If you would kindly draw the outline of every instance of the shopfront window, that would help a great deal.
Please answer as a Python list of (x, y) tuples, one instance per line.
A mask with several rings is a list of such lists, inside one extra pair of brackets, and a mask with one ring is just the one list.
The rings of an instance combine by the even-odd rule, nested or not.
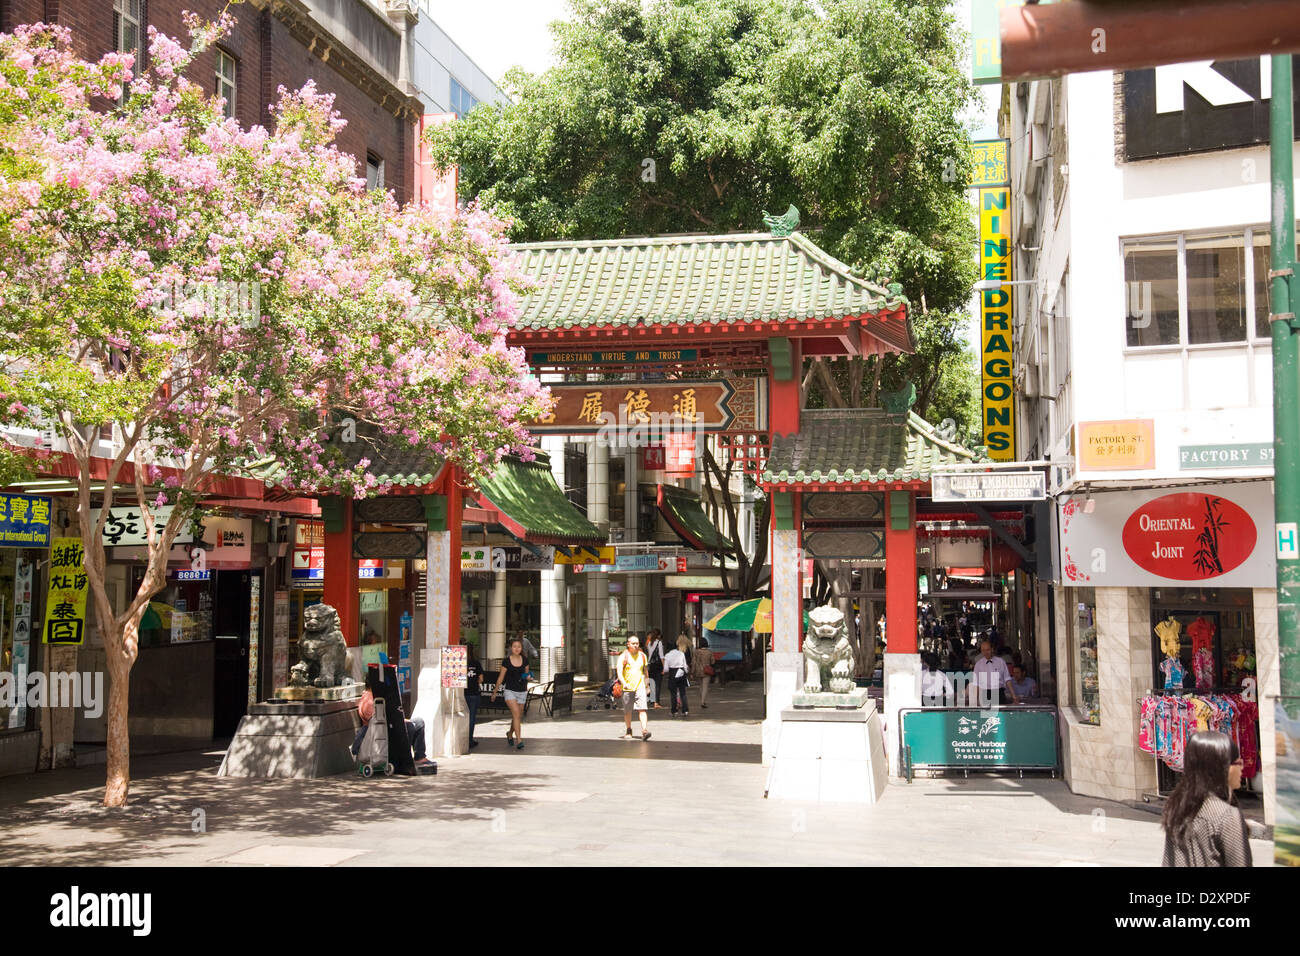
[[(1256, 667), (1252, 592), (1248, 589), (1216, 588), (1159, 588), (1151, 591), (1153, 639), (1153, 688), (1163, 689), (1170, 674), (1182, 674), (1182, 688), (1205, 692), (1232, 693), (1241, 692), (1243, 680), (1256, 677)], [(1166, 657), (1175, 657), (1178, 668), (1163, 667)], [(1177, 642), (1177, 654), (1170, 654)]]
[[(164, 588), (153, 597), (146, 608), (139, 627), (139, 647), (144, 648), (159, 647), (164, 645), (211, 640), (213, 636), (212, 612), (213, 608), (213, 584), (211, 580), (178, 580), (173, 570)], [(144, 567), (134, 567), (133, 588), (137, 592), (143, 581)]]
[(1071, 654), (1074, 664), (1074, 700), (1080, 719), (1088, 724), (1100, 725), (1099, 681), (1097, 649), (1096, 604), (1095, 588), (1076, 588), (1067, 591), (1071, 595), (1069, 629), (1072, 646)]

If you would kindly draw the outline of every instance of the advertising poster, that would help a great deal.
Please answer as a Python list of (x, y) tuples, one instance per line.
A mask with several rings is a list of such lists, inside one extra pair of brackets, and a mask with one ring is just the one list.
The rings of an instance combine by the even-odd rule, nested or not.
[(463, 645), (444, 646), (440, 649), (441, 661), (441, 686), (448, 689), (457, 688), (463, 689), (467, 687), (467, 647)]
[(412, 665), (412, 630), (413, 618), (409, 612), (403, 612), (399, 620), (400, 637), (397, 673), (399, 693), (405, 694), (411, 685)]
[(51, 549), (49, 587), (46, 603), (46, 614), (42, 632), (44, 644), (79, 645), (84, 644), (88, 582), (84, 566), (84, 550), (80, 537), (62, 537), (53, 539)]
[[(17, 558), (15, 569), (13, 636), (11, 669), (16, 686), (26, 686), (30, 654), (33, 567), (32, 563), (22, 558)], [(12, 729), (25, 727), (27, 710), (25, 695), (20, 695), (17, 704), (9, 713), (7, 726)]]
[(286, 687), (288, 679), (289, 657), (289, 621), (290, 617), (289, 592), (284, 590), (277, 590), (274, 595), (272, 668), (272, 688)]
[(258, 703), (258, 672), (259, 666), (261, 577), (253, 574), (250, 578), (249, 646), (248, 659), (248, 706)]

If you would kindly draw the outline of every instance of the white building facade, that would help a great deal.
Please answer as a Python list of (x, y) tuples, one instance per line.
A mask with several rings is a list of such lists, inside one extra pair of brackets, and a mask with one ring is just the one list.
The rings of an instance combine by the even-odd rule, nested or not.
[[(1140, 747), (1143, 698), (1162, 696), (1164, 655), (1156, 624), (1177, 635), (1186, 686), (1205, 696), (1243, 692), (1264, 698), (1279, 693), (1273, 524), (1271, 356), (1267, 298), (1269, 250), (1268, 58), (1224, 64), (1192, 64), (1120, 74), (1098, 72), (1008, 87), (1000, 120), (1010, 146), (1013, 237), (1013, 285), (1019, 458), (1053, 461), (1056, 553), (1052, 574), (1037, 580), (1033, 604), (1040, 633), (1052, 632), (1065, 776), (1074, 792), (1130, 801), (1170, 789), (1177, 778)], [(1261, 767), (1253, 782), (1272, 821), (1274, 785), (1271, 746), (1248, 755)], [(1272, 707), (1259, 707), (1259, 740), (1272, 741)], [(1194, 651), (1209, 650), (1193, 674)]]

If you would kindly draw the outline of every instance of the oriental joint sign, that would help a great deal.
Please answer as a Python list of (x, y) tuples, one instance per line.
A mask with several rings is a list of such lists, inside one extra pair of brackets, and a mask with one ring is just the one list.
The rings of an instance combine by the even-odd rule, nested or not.
[[(988, 449), (989, 458), (995, 461), (1014, 461), (1016, 457), (1015, 438), (1012, 321), (1012, 297), (1008, 287), (982, 289), (980, 302), (981, 340), (982, 417), (983, 440)], [(1011, 248), (1010, 188), (1005, 185), (978, 189), (979, 215), (979, 256), (981, 280), (1005, 283), (1012, 281)], [(1000, 141), (1005, 155), (1006, 141)]]
[(1124, 586), (1141, 587), (1180, 584), (1203, 584), (1216, 587), (1273, 587), (1276, 571), (1276, 549), (1272, 490), (1268, 481), (1227, 484), (1201, 484), (1192, 489), (1160, 489), (1115, 493), (1093, 492), (1093, 512), (1085, 512), (1077, 496), (1060, 506), (1061, 565), (1064, 583), (1079, 586)]
[(660, 382), (636, 382), (551, 385), (550, 390), (556, 404), (549, 417), (528, 424), (528, 430), (536, 434), (596, 434), (611, 428), (643, 429), (648, 439), (658, 435), (688, 431), (765, 431), (767, 426), (766, 378)]

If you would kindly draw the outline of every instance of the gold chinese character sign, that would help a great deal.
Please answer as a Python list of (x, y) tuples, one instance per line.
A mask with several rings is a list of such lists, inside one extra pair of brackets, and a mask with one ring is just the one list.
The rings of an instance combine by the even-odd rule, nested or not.
[(528, 426), (531, 432), (546, 434), (594, 434), (606, 428), (645, 427), (667, 431), (690, 429), (705, 431), (764, 431), (767, 427), (767, 381), (761, 378), (659, 382), (585, 383), (549, 386), (556, 403), (552, 415)]

